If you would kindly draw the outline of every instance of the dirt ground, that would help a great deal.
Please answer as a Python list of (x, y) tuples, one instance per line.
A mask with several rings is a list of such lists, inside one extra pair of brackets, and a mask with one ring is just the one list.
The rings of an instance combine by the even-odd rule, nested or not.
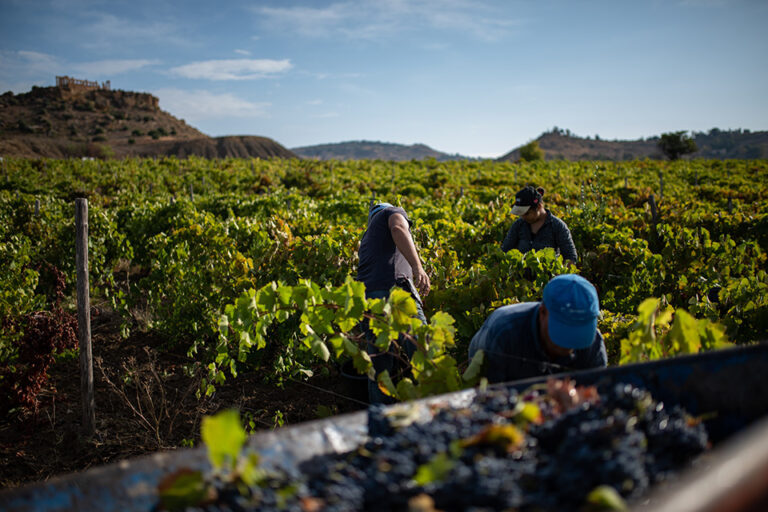
[(50, 378), (39, 396), (39, 410), (4, 418), (0, 424), (0, 488), (18, 487), (27, 483), (47, 480), (51, 477), (158, 451), (199, 445), (201, 418), (225, 408), (239, 408), (246, 430), (255, 431), (316, 419), (329, 413), (338, 414), (364, 408), (364, 404), (349, 398), (363, 398), (334, 370), (324, 376), (317, 375), (306, 382), (288, 381), (282, 388), (264, 381), (264, 375), (256, 374), (242, 375), (219, 387), (213, 397), (198, 399), (195, 394), (201, 376), (188, 374), (183, 368), (192, 361), (183, 354), (175, 354), (162, 348), (163, 339), (155, 334), (137, 332), (124, 341), (117, 333), (119, 320), (106, 314), (92, 316), (95, 394), (96, 434), (92, 439), (81, 435), (82, 414), (79, 359), (75, 356), (58, 361), (49, 371)]

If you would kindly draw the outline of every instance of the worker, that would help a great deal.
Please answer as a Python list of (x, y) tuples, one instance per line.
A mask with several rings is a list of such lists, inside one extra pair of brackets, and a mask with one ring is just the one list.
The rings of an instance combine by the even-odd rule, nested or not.
[(502, 243), (502, 250), (506, 252), (512, 249), (516, 249), (523, 252), (548, 248), (553, 248), (557, 254), (562, 254), (564, 260), (574, 265), (577, 260), (577, 253), (568, 225), (544, 207), (543, 197), (545, 189), (528, 186), (517, 192), (511, 213), (519, 217), (512, 225), (508, 231)]
[(574, 370), (607, 366), (607, 354), (603, 338), (597, 327), (597, 321), (600, 313), (597, 293), (593, 285), (581, 276), (573, 274), (555, 276), (544, 288), (542, 302), (526, 302), (503, 306), (492, 312), (470, 342), (469, 353), (470, 360), (481, 349), (485, 354), (484, 368), (485, 376), (491, 383), (511, 381)]
[[(418, 312), (416, 316), (426, 324), (421, 298), (430, 292), (430, 279), (424, 269), (410, 232), (411, 221), (404, 209), (388, 203), (379, 203), (371, 206), (369, 210), (367, 229), (362, 237), (358, 253), (359, 259), (357, 279), (366, 285), (366, 298), (388, 298), (392, 287), (399, 287), (409, 292), (415, 300)], [(366, 322), (363, 328), (367, 338), (366, 348), (371, 357), (376, 375), (387, 370), (394, 380), (397, 374), (404, 371), (397, 359), (391, 352), (397, 349), (391, 345), (388, 352), (380, 353), (374, 344), (376, 338), (370, 330)], [(392, 401), (378, 389), (377, 382), (369, 379), (368, 386), (370, 403), (387, 403)], [(415, 345), (401, 335), (398, 342), (410, 359), (415, 351)]]

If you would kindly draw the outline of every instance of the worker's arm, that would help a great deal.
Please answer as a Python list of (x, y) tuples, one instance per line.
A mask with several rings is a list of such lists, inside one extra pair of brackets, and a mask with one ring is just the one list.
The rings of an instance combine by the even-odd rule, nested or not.
[(408, 224), (404, 216), (398, 213), (394, 213), (389, 217), (388, 224), (395, 245), (409, 263), (412, 269), (414, 282), (420, 294), (425, 296), (429, 293), (430, 287), (430, 281), (428, 276), (424, 270), (409, 230)]

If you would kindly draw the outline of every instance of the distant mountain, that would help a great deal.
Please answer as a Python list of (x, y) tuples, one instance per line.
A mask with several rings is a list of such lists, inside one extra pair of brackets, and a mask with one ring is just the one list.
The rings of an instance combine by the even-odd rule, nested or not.
[(438, 161), (459, 160), (472, 159), (456, 154), (449, 154), (437, 151), (423, 144), (406, 145), (373, 141), (349, 141), (343, 142), (291, 148), (293, 152), (302, 157), (324, 160), (348, 160), (365, 159), (389, 161), (399, 161), (420, 160), (432, 158)]
[(95, 83), (69, 79), (64, 86), (46, 87), (33, 87), (30, 92), (17, 95), (10, 92), (0, 95), (0, 156), (37, 158), (41, 157), (58, 158), (89, 156), (93, 157), (166, 156), (185, 157), (195, 155), (209, 158), (250, 157), (268, 158), (272, 157), (295, 158), (295, 154), (271, 139), (255, 136), (209, 137), (185, 122), (160, 109), (158, 99), (150, 94), (107, 89)]
[[(583, 138), (573, 135), (568, 131), (555, 129), (541, 135), (536, 140), (545, 154), (545, 160), (599, 160), (618, 161), (638, 159), (664, 159), (665, 157), (658, 147), (659, 137), (655, 136), (646, 139), (623, 141), (612, 141), (595, 138)], [(768, 131), (729, 130), (725, 131), (714, 128), (706, 133), (695, 132), (691, 134), (699, 150), (688, 158), (727, 159), (743, 159), (768, 158)], [(499, 161), (517, 161), (520, 157), (520, 146), (497, 159)]]

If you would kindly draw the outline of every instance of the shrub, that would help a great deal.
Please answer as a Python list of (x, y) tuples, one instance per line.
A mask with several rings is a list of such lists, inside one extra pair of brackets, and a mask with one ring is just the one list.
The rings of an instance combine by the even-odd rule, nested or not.
[(520, 160), (526, 162), (539, 161), (544, 160), (544, 152), (539, 146), (538, 141), (532, 141), (525, 145), (520, 148)]

